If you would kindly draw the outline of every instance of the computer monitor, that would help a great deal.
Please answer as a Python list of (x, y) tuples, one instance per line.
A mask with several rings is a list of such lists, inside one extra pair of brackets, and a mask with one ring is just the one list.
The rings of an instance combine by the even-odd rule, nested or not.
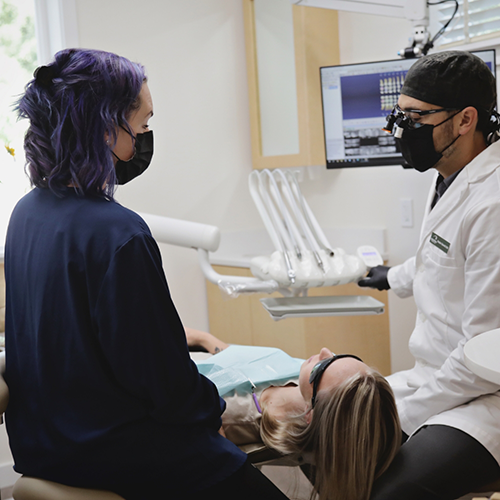
[[(398, 150), (393, 136), (382, 130), (386, 123), (386, 116), (389, 115), (397, 101), (408, 70), (418, 59), (400, 59), (384, 61), (323, 67), (320, 69), (327, 168), (403, 165), (404, 161), (401, 154)], [(471, 52), (484, 60), (495, 76), (495, 49)]]

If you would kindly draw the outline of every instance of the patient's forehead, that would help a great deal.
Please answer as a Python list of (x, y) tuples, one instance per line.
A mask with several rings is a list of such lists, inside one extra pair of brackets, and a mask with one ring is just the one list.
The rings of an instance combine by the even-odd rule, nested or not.
[[(340, 358), (331, 363), (323, 373), (318, 387), (318, 391), (332, 388), (338, 386), (344, 381), (360, 373), (366, 373), (370, 368), (364, 363), (354, 358), (348, 357)], [(309, 378), (312, 367), (314, 366), (312, 362), (306, 360), (301, 371), (299, 382), (300, 384), (300, 389), (303, 397), (306, 402), (310, 402), (313, 391), (313, 384), (309, 383)]]
[(344, 381), (360, 373), (367, 373), (369, 368), (366, 364), (354, 358), (347, 357), (345, 358), (341, 358), (330, 364), (330, 365), (323, 374), (318, 389), (321, 390), (335, 387), (339, 385)]

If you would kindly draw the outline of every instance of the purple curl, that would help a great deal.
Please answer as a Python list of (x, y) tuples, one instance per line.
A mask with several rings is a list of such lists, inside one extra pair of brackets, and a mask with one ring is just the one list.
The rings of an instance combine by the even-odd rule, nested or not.
[(144, 67), (116, 54), (96, 50), (78, 49), (66, 49), (57, 53), (53, 62), (35, 71), (35, 78), (26, 85), (25, 92), (17, 102), (15, 108), (20, 118), (27, 118), (29, 123), (24, 142), (26, 157), (26, 170), (33, 186), (50, 189), (57, 194), (62, 194), (68, 185), (74, 186), (81, 194), (103, 196), (113, 199), (116, 180), (114, 165), (110, 145), (116, 142), (118, 126), (130, 129), (127, 119), (132, 111), (139, 106), (139, 94), (146, 79)]

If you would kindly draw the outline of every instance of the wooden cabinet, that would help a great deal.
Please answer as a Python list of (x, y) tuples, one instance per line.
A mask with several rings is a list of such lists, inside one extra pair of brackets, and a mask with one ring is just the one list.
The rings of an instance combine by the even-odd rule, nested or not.
[[(207, 282), (207, 289), (210, 332), (225, 342), (238, 344), (271, 346), (280, 348), (292, 356), (306, 359), (312, 355), (318, 353), (322, 347), (326, 346), (336, 353), (352, 353), (361, 357), (368, 365), (376, 367), (383, 375), (391, 374), (389, 325), (387, 292), (363, 289), (354, 284), (331, 287), (314, 288), (309, 290), (309, 295), (370, 295), (386, 304), (385, 313), (380, 315), (315, 317), (309, 318), (290, 318), (275, 322), (261, 305), (259, 298), (270, 296), (265, 294), (243, 295), (235, 299), (225, 298), (217, 286)], [(251, 276), (250, 270), (243, 268), (213, 266), (218, 273), (242, 276)]]
[[(266, 153), (263, 140), (265, 132), (262, 102), (264, 91), (270, 85), (270, 81), (263, 81), (263, 68), (259, 75), (258, 52), (261, 56), (267, 54), (265, 46), (259, 50), (256, 12), (257, 0), (243, 0), (250, 113), (252, 154), (253, 164), (255, 169), (326, 165), (324, 139), (319, 68), (323, 66), (339, 64), (338, 17), (336, 10), (315, 8), (292, 5), (286, 0), (283, 9), (291, 9), (293, 33), (289, 38), (290, 51), (295, 61), (291, 63), (295, 76), (283, 70), (283, 76), (278, 72), (274, 80), (281, 78), (274, 94), (270, 96), (264, 106), (272, 106), (274, 102), (283, 98), (287, 85), (292, 83), (296, 99), (293, 105), (295, 117), (298, 121), (296, 133), (297, 137), (296, 151), (286, 154)], [(280, 63), (280, 58), (276, 56), (276, 61), (269, 61), (268, 68)], [(270, 125), (267, 130), (275, 131), (282, 127)], [(273, 26), (266, 26), (267, 30), (272, 33)], [(269, 112), (267, 107), (263, 111)]]

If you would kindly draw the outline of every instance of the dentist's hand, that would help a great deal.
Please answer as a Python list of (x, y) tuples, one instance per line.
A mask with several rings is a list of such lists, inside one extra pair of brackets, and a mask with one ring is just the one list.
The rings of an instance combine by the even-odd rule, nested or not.
[(390, 289), (387, 277), (390, 267), (388, 266), (379, 265), (371, 269), (366, 277), (358, 281), (358, 285), (361, 287), (366, 287), (375, 288), (379, 290), (386, 290)]

